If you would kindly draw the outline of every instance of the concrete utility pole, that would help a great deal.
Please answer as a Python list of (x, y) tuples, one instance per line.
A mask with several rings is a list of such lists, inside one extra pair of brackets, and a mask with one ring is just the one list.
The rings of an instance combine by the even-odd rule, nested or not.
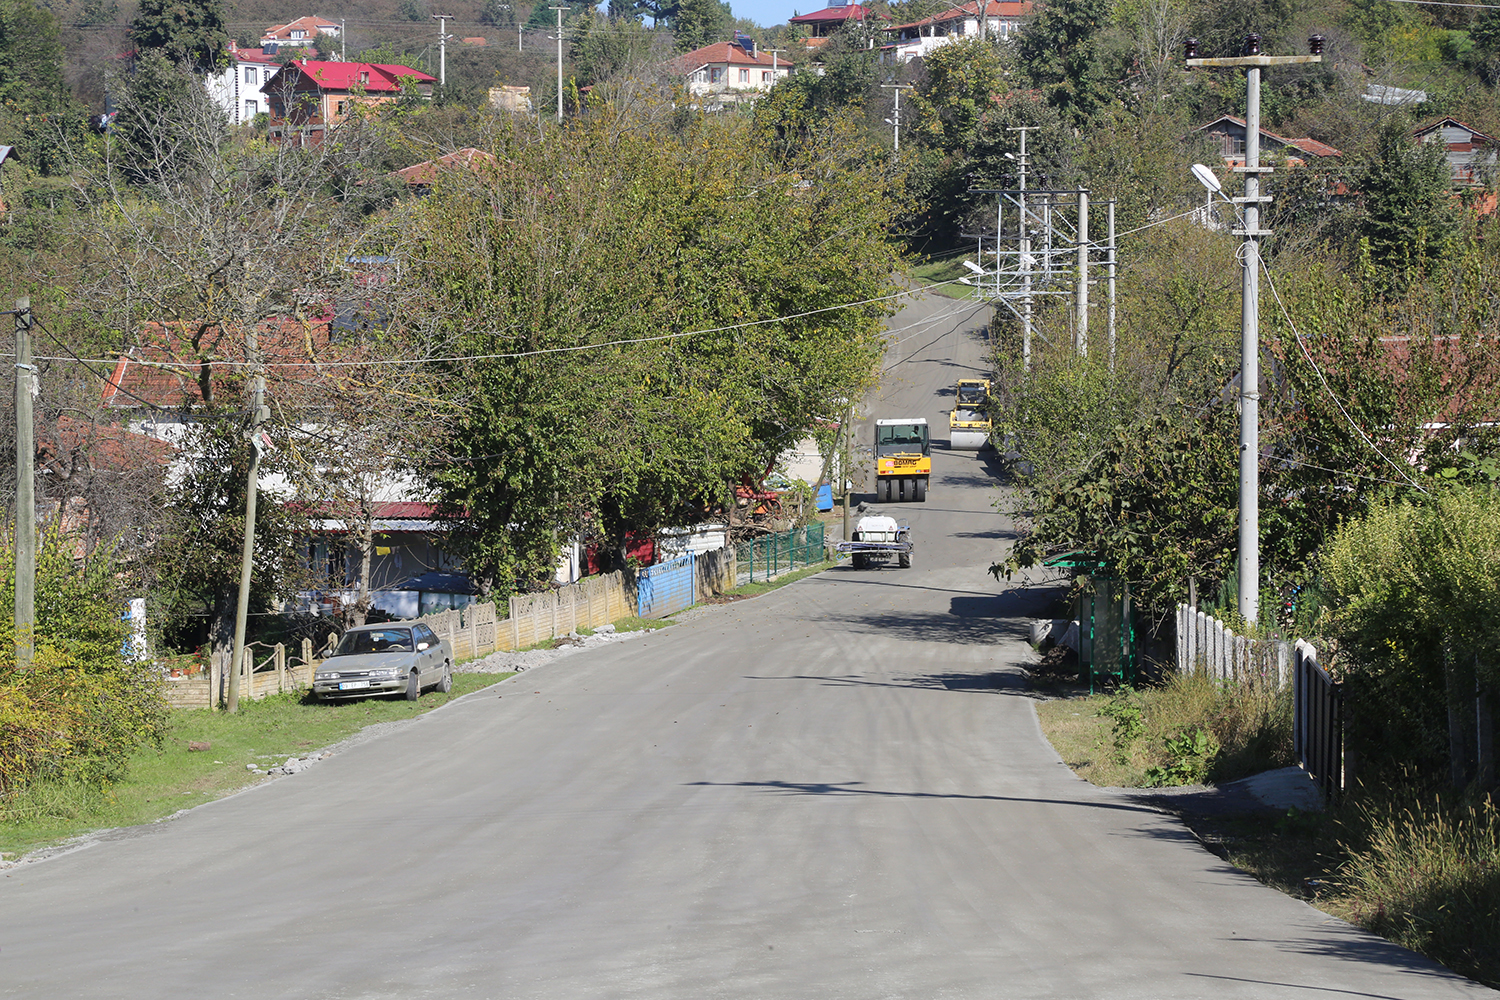
[(1244, 68), (1247, 76), (1246, 153), (1244, 165), (1233, 169), (1245, 176), (1245, 197), (1229, 200), (1244, 207), (1244, 228), (1232, 232), (1244, 238), (1242, 258), (1241, 405), (1239, 468), (1240, 474), (1238, 541), (1238, 611), (1251, 625), (1257, 621), (1260, 580), (1258, 522), (1258, 385), (1258, 309), (1259, 239), (1272, 233), (1259, 227), (1260, 205), (1271, 200), (1259, 192), (1260, 176), (1273, 170), (1259, 164), (1260, 100), (1261, 70), (1268, 66), (1320, 63), (1324, 40), (1319, 34), (1308, 39), (1310, 56), (1267, 56), (1260, 53), (1261, 36), (1251, 33), (1245, 37), (1243, 55), (1236, 58), (1197, 58), (1198, 40), (1190, 37), (1184, 44), (1187, 67)]
[(346, 40), (346, 19), (341, 18), (340, 25), (340, 61), (347, 61)]
[(37, 541), (34, 494), (34, 467), (33, 398), (37, 388), (35, 367), (33, 363), (30, 334), (33, 321), (28, 298), (17, 298), (15, 316), (16, 499), (14, 620), (17, 667), (27, 669), (32, 664), (34, 649), (34, 603)]
[(254, 550), (258, 484), (258, 469), (262, 448), (259, 428), (270, 414), (264, 404), (265, 377), (260, 365), (257, 331), (252, 326), (246, 336), (246, 357), (255, 367), (251, 383), (250, 424), (249, 437), (252, 447), (247, 483), (247, 494), (242, 546), (241, 572), (238, 595), (234, 643), (226, 697), (226, 708), (231, 714), (238, 711), (239, 681), (245, 655), (245, 639)]
[(452, 19), (455, 15), (447, 14), (432, 15), (433, 19), (439, 20), (440, 64), (439, 82), (441, 87), (446, 87), (446, 43), (447, 37), (445, 24), (447, 19)]
[(557, 47), (557, 120), (560, 125), (563, 119), (562, 51), (563, 35), (563, 12), (570, 9), (566, 6), (555, 6), (551, 8), (557, 12), (557, 33), (556, 37)]
[(1075, 339), (1075, 351), (1080, 356), (1088, 356), (1088, 314), (1089, 302), (1088, 279), (1089, 257), (1088, 234), (1088, 191), (1080, 188), (1077, 193), (1078, 207), (1077, 232), (1078, 258), (1077, 268), (1076, 309), (1077, 317)]
[(1022, 277), (1023, 317), (1023, 340), (1022, 349), (1023, 371), (1030, 371), (1031, 359), (1033, 302), (1031, 273), (1032, 268), (1028, 210), (1026, 197), (1028, 169), (1029, 164), (1026, 145), (1026, 134), (1033, 126), (1020, 126), (1006, 129), (1019, 133), (1019, 150), (1017, 162), (1019, 171), (1020, 249), (1020, 268)]
[(893, 149), (899, 153), (900, 115), (900, 94), (903, 89), (911, 89), (912, 84), (890, 84), (881, 86), (882, 89), (892, 89), (894, 93), (894, 102), (893, 117), (889, 120), (893, 126)]
[(1109, 252), (1108, 263), (1108, 332), (1110, 368), (1114, 368), (1116, 357), (1116, 259), (1115, 214), (1116, 202), (1112, 199), (1108, 204), (1108, 248)]

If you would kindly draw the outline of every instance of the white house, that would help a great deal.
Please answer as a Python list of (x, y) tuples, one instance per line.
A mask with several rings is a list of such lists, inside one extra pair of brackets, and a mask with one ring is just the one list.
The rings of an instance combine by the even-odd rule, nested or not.
[(229, 46), (227, 66), (206, 77), (205, 83), (207, 91), (214, 101), (227, 112), (233, 124), (248, 124), (256, 115), (270, 110), (265, 86), (279, 68), (274, 55), (266, 55), (262, 49), (240, 49), (232, 40)]
[(915, 22), (891, 26), (884, 29), (894, 40), (882, 47), (883, 61), (901, 63), (926, 56), (934, 50), (958, 38), (980, 36), (981, 17), (980, 4), (984, 3), (984, 37), (991, 40), (1007, 40), (1019, 33), (1024, 20), (1033, 10), (1032, 0), (974, 0)]
[(758, 52), (753, 42), (746, 37), (739, 42), (719, 42), (708, 45), (680, 57), (686, 76), (689, 93), (696, 98), (718, 98), (722, 104), (756, 100), (773, 86), (776, 81), (790, 75), (794, 66), (776, 53)]
[(264, 33), (261, 39), (261, 46), (293, 47), (310, 45), (320, 34), (335, 39), (340, 38), (341, 28), (339, 24), (314, 16), (304, 16), (286, 24), (273, 26)]

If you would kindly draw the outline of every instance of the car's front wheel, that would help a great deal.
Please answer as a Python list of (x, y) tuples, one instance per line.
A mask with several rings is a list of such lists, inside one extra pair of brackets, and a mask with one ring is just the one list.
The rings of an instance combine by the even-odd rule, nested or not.
[(443, 675), (438, 685), (437, 690), (444, 694), (448, 694), (452, 688), (452, 681), (451, 664), (445, 662)]
[(420, 683), (420, 679), (418, 671), (414, 670), (409, 674), (405, 696), (408, 701), (417, 701), (421, 692)]

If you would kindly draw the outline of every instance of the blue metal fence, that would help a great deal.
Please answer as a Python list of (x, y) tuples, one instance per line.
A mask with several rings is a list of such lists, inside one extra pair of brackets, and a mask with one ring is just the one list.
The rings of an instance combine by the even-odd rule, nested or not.
[(692, 552), (671, 560), (638, 570), (637, 579), (637, 595), (638, 615), (642, 618), (663, 618), (692, 606), (695, 602), (696, 557)]

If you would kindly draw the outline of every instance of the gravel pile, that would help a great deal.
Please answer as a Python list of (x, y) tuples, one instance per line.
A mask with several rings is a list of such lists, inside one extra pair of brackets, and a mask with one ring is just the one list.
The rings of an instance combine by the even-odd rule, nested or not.
[(544, 664), (579, 651), (628, 640), (646, 634), (647, 630), (624, 632), (616, 632), (613, 625), (604, 625), (589, 635), (572, 634), (559, 638), (559, 647), (551, 649), (535, 649), (516, 652), (498, 651), (485, 657), (455, 666), (454, 671), (460, 673), (488, 673), (521, 672)]

